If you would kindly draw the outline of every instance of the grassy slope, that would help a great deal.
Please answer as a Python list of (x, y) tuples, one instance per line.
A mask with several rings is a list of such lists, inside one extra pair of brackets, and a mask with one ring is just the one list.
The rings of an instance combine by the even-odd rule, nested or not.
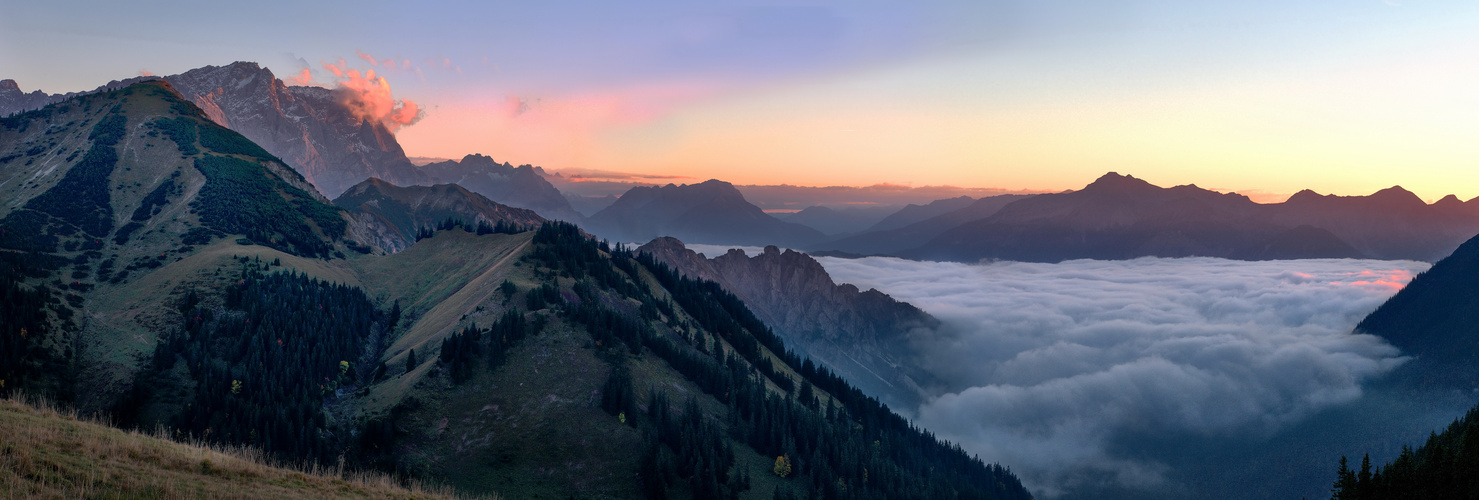
[[(384, 356), (392, 376), (373, 387), (360, 404), (366, 417), (383, 415), (393, 407), (414, 397), (416, 407), (401, 422), (414, 431), (402, 436), (402, 452), (421, 470), (467, 492), (495, 492), (516, 498), (628, 498), (641, 496), (634, 477), (642, 438), (634, 428), (622, 424), (599, 408), (601, 387), (611, 367), (595, 355), (584, 327), (554, 320), (543, 334), (530, 338), (509, 353), (507, 363), (491, 373), (482, 370), (463, 385), (450, 385), (434, 360), (443, 337), (473, 323), (486, 326), (510, 307), (523, 308), (523, 292), (542, 282), (531, 265), (518, 259), (528, 251), (530, 234), (476, 236), (459, 230), (443, 231), (396, 255), (359, 257), (350, 262), (369, 293), (385, 301), (400, 299), (407, 316), (399, 337)], [(643, 402), (649, 386), (667, 392), (676, 407), (694, 395), (708, 414), (722, 420), (726, 408), (653, 355), (631, 358), (633, 382)], [(769, 498), (775, 488), (791, 483), (768, 473), (775, 457), (765, 457), (738, 443), (735, 454), (754, 479), (754, 487), (741, 498)], [(508, 301), (495, 289), (506, 278), (522, 290)], [(404, 374), (405, 350), (415, 345), (420, 366)], [(662, 297), (667, 293), (643, 270), (642, 281)], [(726, 350), (733, 350), (719, 336), (708, 335)], [(568, 290), (574, 281), (561, 277), (561, 287)], [(680, 317), (694, 323), (679, 309)]]
[(453, 498), (447, 493), (405, 489), (379, 477), (340, 478), (325, 471), (299, 471), (265, 465), (246, 452), (215, 449), (180, 443), (79, 420), (49, 409), (35, 407), (12, 400), (0, 400), (0, 458), (0, 498), (239, 498), (243, 499), (312, 498)]

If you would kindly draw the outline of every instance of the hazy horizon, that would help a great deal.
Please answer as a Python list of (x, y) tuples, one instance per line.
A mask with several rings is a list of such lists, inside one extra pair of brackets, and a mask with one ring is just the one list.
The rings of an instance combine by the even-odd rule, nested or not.
[[(1398, 184), (1430, 200), (1452, 193), (1466, 200), (1479, 195), (1474, 165), (1478, 102), (1469, 90), (1479, 78), (1478, 6), (1468, 2), (1369, 2), (1311, 5), (1264, 2), (1221, 5), (1149, 1), (1077, 4), (959, 2), (771, 5), (743, 1), (698, 5), (653, 0), (638, 3), (514, 4), (447, 2), (409, 6), (262, 2), (206, 8), (164, 1), (147, 8), (83, 2), (8, 3), (0, 27), (0, 66), (26, 90), (77, 91), (140, 74), (168, 74), (241, 60), (260, 62), (290, 84), (344, 86), (381, 95), (409, 155), (457, 158), (477, 151), (511, 163), (700, 179), (717, 178), (742, 185), (947, 185), (1047, 191), (1072, 189), (1108, 170), (1131, 174), (1159, 185), (1195, 184), (1240, 192), (1365, 194)], [(168, 24), (154, 14), (171, 11)]]

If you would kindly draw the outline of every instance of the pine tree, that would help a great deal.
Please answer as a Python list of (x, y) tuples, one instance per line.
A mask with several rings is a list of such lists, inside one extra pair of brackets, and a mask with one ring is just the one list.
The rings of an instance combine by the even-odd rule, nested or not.
[(408, 351), (406, 362), (405, 372), (409, 373), (415, 369), (418, 365), (415, 353), (414, 348)]

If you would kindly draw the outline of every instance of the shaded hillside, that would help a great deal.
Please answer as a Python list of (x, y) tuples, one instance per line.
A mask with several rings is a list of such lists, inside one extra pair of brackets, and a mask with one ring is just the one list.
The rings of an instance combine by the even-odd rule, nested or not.
[(1407, 353), (1417, 357), (1400, 371), (1424, 382), (1471, 387), (1475, 376), (1479, 371), (1479, 299), (1479, 236), (1467, 241), (1451, 254), (1417, 276), (1400, 291), (1357, 325), (1356, 331), (1380, 336)]
[(488, 157), (478, 154), (471, 154), (458, 161), (451, 160), (423, 165), (419, 169), (435, 182), (456, 184), (505, 205), (532, 210), (547, 218), (579, 222), (582, 218), (571, 206), (568, 200), (551, 184), (543, 176), (537, 167), (522, 165), (515, 167), (507, 163), (499, 163)]
[(43, 393), (124, 425), (166, 428), (213, 444), (253, 446), (277, 459), (376, 470), (452, 485), (464, 493), (500, 493), (519, 498), (758, 498), (821, 496), (859, 498), (1030, 498), (1012, 474), (931, 437), (828, 370), (796, 355), (738, 299), (715, 284), (685, 279), (661, 263), (595, 242), (571, 224), (546, 224), (537, 231), (479, 233), (467, 225), (448, 226), (389, 256), (349, 240), (367, 231), (306, 187), (307, 182), (258, 146), (215, 124), (163, 82), (146, 82), (115, 92), (85, 96), (0, 121), (1, 183), (9, 202), (0, 216), (1, 270), (0, 391)]
[(522, 227), (536, 227), (546, 220), (531, 210), (515, 208), (493, 202), (456, 184), (399, 187), (379, 179), (371, 178), (352, 187), (334, 201), (336, 205), (354, 214), (360, 224), (373, 234), (372, 244), (389, 252), (399, 252), (414, 243), (420, 230), (432, 227), (448, 219), (462, 221), (472, 224), (485, 223), (491, 225), (507, 224)]
[[(315, 258), (341, 258), (352, 248), (369, 251), (348, 239), (358, 232), (342, 211), (327, 203), (301, 176), (240, 135), (215, 124), (163, 82), (153, 81), (106, 93), (87, 95), (0, 120), (0, 197), (9, 201), (0, 208), (0, 249), (8, 293), (44, 304), (43, 313), (5, 317), (6, 353), (26, 352), (26, 356), (2, 358), (4, 378), (39, 379), (38, 392), (94, 410), (112, 403), (106, 392), (125, 390), (138, 357), (152, 350), (156, 332), (143, 332), (133, 321), (159, 328), (169, 308), (158, 298), (148, 298), (151, 284), (147, 277), (223, 239), (275, 248), (289, 254)], [(12, 324), (11, 318), (44, 323), (44, 330)]]
[[(962, 207), (898, 227), (886, 229), (873, 229), (864, 233), (814, 245), (813, 249), (861, 255), (890, 255), (909, 250), (947, 231), (969, 222), (984, 219), (993, 215), (1010, 203), (1033, 196), (1006, 194), (971, 200)], [(914, 211), (909, 217), (896, 218), (887, 225), (882, 223), (874, 227), (896, 224), (910, 218), (955, 205), (954, 201), (965, 201), (960, 199), (938, 201)]]
[(769, 246), (759, 255), (748, 257), (742, 250), (734, 249), (723, 255), (709, 259), (688, 249), (677, 238), (657, 238), (638, 248), (636, 252), (649, 254), (689, 277), (714, 281), (736, 295), (764, 321), (797, 349), (836, 371), (869, 394), (874, 394), (900, 407), (914, 407), (924, 396), (921, 385), (929, 385), (929, 375), (916, 367), (916, 362), (908, 357), (910, 332), (938, 328), (939, 321), (913, 306), (896, 300), (874, 289), (862, 291), (852, 284), (836, 284), (818, 262), (806, 254)]
[(211, 498), (277, 499), (360, 498), (456, 498), (449, 493), (403, 488), (389, 477), (352, 474), (340, 478), (332, 468), (302, 471), (272, 466), (250, 450), (232, 450), (180, 443), (135, 432), (126, 432), (97, 423), (82, 421), (53, 409), (31, 406), (12, 399), (0, 400), (0, 434), (6, 437), (0, 444), (0, 488), (7, 498), (145, 498), (168, 499)]
[(613, 204), (587, 219), (583, 228), (611, 241), (646, 242), (660, 236), (670, 236), (697, 243), (751, 245), (779, 245), (796, 246), (821, 240), (825, 237), (819, 231), (797, 224), (787, 223), (769, 215), (747, 201), (733, 185), (715, 179), (698, 184), (632, 188)]

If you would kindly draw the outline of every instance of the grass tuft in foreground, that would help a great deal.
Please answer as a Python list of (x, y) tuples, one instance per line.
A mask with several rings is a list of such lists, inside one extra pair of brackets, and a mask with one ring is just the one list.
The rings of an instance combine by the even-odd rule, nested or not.
[(437, 499), (458, 497), (446, 488), (404, 487), (388, 476), (356, 473), (320, 467), (296, 468), (270, 464), (255, 449), (212, 447), (197, 443), (183, 443), (142, 433), (125, 431), (81, 419), (47, 405), (0, 398), (0, 482), (0, 498), (148, 498), (152, 499), (221, 498), (243, 499), (292, 498), (344, 498)]

